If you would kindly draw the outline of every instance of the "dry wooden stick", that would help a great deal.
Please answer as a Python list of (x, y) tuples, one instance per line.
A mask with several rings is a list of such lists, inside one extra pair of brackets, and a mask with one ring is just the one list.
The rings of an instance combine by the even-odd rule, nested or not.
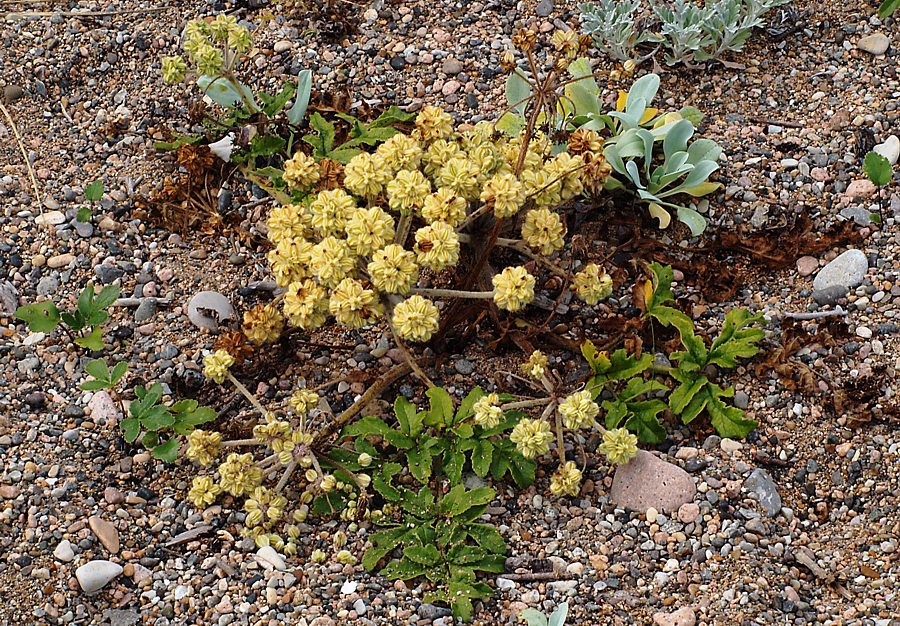
[(7, 119), (12, 129), (13, 133), (24, 159), (31, 181), (41, 216), (43, 213), (43, 206), (36, 178), (23, 142), (13, 119), (6, 107), (0, 101), (0, 111), (2, 111)]

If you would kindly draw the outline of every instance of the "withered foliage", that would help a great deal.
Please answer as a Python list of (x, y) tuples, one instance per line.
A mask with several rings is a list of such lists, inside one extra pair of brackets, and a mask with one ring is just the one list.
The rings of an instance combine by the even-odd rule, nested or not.
[(815, 351), (821, 348), (834, 349), (839, 345), (838, 341), (846, 339), (850, 336), (846, 323), (838, 318), (825, 318), (817, 324), (809, 324), (809, 330), (799, 321), (785, 318), (781, 323), (780, 344), (763, 355), (755, 367), (756, 376), (761, 379), (767, 379), (771, 372), (775, 372), (784, 386), (789, 390), (811, 395), (818, 395), (822, 393), (818, 385), (817, 378), (811, 367), (794, 356), (805, 347)]
[(354, 34), (359, 23), (362, 3), (350, 0), (283, 0), (285, 11), (288, 17), (309, 27), (314, 29), (326, 39), (331, 41)]
[(253, 356), (254, 351), (247, 338), (241, 330), (230, 330), (219, 335), (213, 345), (214, 350), (218, 350), (222, 349), (229, 353), (235, 360), (235, 365), (240, 365), (249, 358)]

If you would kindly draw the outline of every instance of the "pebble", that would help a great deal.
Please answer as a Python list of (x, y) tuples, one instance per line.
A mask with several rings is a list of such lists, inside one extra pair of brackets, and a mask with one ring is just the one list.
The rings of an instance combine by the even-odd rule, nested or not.
[(857, 44), (857, 48), (874, 55), (880, 55), (885, 53), (890, 46), (891, 42), (891, 39), (882, 33), (875, 33), (862, 37)]
[(873, 150), (888, 160), (891, 165), (895, 165), (900, 157), (900, 138), (896, 135), (891, 135), (882, 143), (875, 146)]
[(836, 287), (853, 288), (861, 284), (865, 277), (869, 267), (868, 259), (864, 253), (857, 249), (850, 249), (838, 256), (819, 271), (813, 282), (813, 288), (818, 291)]
[(77, 581), (84, 592), (90, 596), (98, 592), (110, 582), (123, 573), (123, 567), (116, 563), (106, 560), (93, 560), (77, 568), (75, 573)]
[(42, 213), (35, 217), (35, 223), (40, 226), (47, 225), (58, 225), (62, 224), (66, 221), (66, 217), (64, 213), (57, 210), (53, 210)]
[(119, 534), (114, 524), (101, 518), (97, 514), (88, 518), (88, 525), (104, 547), (111, 554), (118, 554), (120, 547), (120, 543)]
[(52, 269), (59, 269), (68, 266), (75, 261), (75, 256), (69, 253), (57, 255), (52, 256), (47, 259), (47, 266)]
[(677, 511), (681, 505), (692, 500), (696, 489), (690, 476), (684, 469), (660, 459), (646, 451), (639, 450), (637, 455), (629, 464), (619, 465), (616, 469), (610, 493), (610, 497), (617, 506), (643, 513), (652, 507), (658, 511), (669, 513)]
[(763, 469), (759, 468), (754, 470), (744, 482), (744, 488), (757, 495), (757, 499), (766, 511), (768, 517), (773, 517), (780, 512), (782, 505), (782, 501), (775, 484), (768, 472)]
[(53, 553), (55, 558), (65, 563), (71, 562), (76, 557), (72, 546), (69, 540), (65, 539), (58, 544)]
[(694, 610), (690, 607), (684, 607), (672, 613), (668, 613), (658, 612), (653, 615), (653, 623), (657, 626), (694, 626), (696, 623), (696, 616)]
[(143, 298), (140, 302), (134, 313), (134, 318), (137, 323), (142, 323), (152, 318), (156, 313), (158, 309), (158, 306), (155, 300), (151, 298)]
[(270, 546), (266, 546), (259, 548), (256, 554), (257, 558), (264, 564), (269, 566), (279, 571), (284, 571), (286, 568), (286, 564), (283, 558), (275, 549)]
[(211, 330), (217, 330), (220, 323), (234, 318), (235, 314), (233, 306), (226, 296), (214, 291), (201, 291), (194, 295), (189, 302), (187, 308), (188, 317), (193, 324), (199, 328)]
[(4, 87), (3, 96), (4, 103), (10, 104), (18, 100), (24, 96), (24, 92), (23, 88), (17, 85), (8, 85)]
[(810, 256), (803, 256), (798, 259), (796, 263), (799, 275), (805, 277), (810, 275), (818, 269), (818, 259)]

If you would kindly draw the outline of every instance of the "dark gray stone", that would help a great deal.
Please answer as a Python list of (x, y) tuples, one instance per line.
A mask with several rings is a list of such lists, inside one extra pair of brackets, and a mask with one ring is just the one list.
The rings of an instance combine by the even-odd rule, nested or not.
[(775, 484), (768, 472), (760, 468), (756, 468), (744, 482), (744, 487), (749, 491), (755, 494), (761, 506), (765, 509), (768, 516), (773, 517), (779, 513), (782, 507), (782, 501)]

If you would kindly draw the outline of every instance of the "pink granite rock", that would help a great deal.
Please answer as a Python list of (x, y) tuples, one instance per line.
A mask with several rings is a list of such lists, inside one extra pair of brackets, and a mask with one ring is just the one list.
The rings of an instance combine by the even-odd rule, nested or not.
[(690, 475), (682, 468), (662, 460), (642, 449), (634, 460), (625, 465), (620, 465), (616, 470), (611, 490), (611, 499), (617, 506), (641, 513), (652, 507), (659, 511), (670, 513), (676, 511), (684, 504), (692, 500), (697, 490)]

